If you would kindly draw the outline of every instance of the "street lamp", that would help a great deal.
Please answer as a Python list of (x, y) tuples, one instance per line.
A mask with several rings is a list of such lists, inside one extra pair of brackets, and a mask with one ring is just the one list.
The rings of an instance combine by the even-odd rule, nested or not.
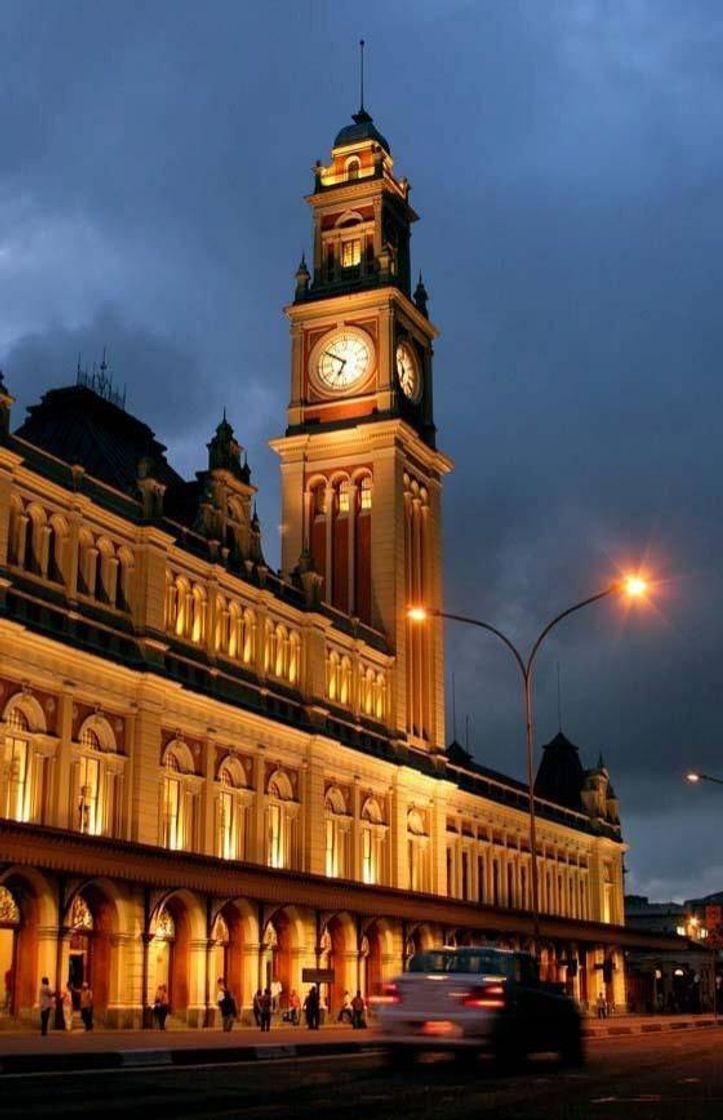
[(622, 595), (634, 600), (644, 598), (649, 589), (649, 581), (637, 574), (630, 574), (616, 581), (605, 589), (579, 602), (559, 613), (545, 626), (536, 639), (526, 660), (512, 641), (504, 633), (494, 626), (481, 620), (415, 604), (408, 607), (407, 616), (412, 622), (422, 623), (431, 618), (441, 618), (459, 622), (486, 630), (503, 642), (513, 656), (522, 676), (526, 735), (526, 762), (529, 797), (530, 844), (533, 924), (535, 952), (539, 942), (539, 884), (537, 860), (536, 827), (536, 815), (533, 782), (534, 756), (534, 745), (532, 699), (533, 670), (539, 650), (547, 636), (562, 620), (581, 609), (613, 594)]
[(686, 780), (692, 784), (696, 784), (701, 781), (708, 781), (717, 784), (723, 785), (723, 779), (715, 777), (698, 772), (689, 772), (686, 776)]

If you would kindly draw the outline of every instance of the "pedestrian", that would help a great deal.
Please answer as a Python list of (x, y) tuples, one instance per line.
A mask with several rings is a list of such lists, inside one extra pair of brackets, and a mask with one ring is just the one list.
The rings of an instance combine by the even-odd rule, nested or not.
[(301, 1001), (297, 992), (294, 988), (290, 994), (289, 1003), (289, 1020), (293, 1025), (298, 1026), (300, 1022), (301, 1012)]
[(252, 1007), (253, 1015), (257, 1026), (261, 1028), (262, 1020), (262, 1012), (263, 994), (261, 989), (258, 988), (253, 998)]
[(53, 993), (50, 987), (48, 977), (42, 977), (39, 993), (39, 1001), (41, 1033), (44, 1037), (48, 1032), (48, 1021), (55, 1002)]
[(598, 1019), (605, 1019), (607, 1016), (607, 1002), (604, 993), (601, 991), (598, 997), (596, 1006)]
[(80, 1012), (82, 1021), (86, 1031), (93, 1030), (93, 994), (92, 990), (87, 982), (83, 982), (81, 986), (80, 997)]
[(308, 1029), (312, 1030), (319, 1029), (320, 1008), (319, 993), (318, 988), (313, 984), (308, 993), (304, 1002), (304, 1008)]
[(232, 994), (228, 989), (224, 989), (224, 993), (219, 1003), (222, 1018), (223, 1032), (231, 1032), (234, 1020), (237, 1018), (237, 1009), (235, 1001)]
[(353, 1029), (359, 1029), (366, 1028), (365, 1009), (365, 1002), (360, 990), (357, 990), (355, 997), (351, 1000), (352, 1024)]
[(64, 1031), (66, 1026), (64, 1010), (65, 997), (62, 989), (58, 989), (53, 993), (54, 999), (54, 1006), (53, 1025), (54, 1029)]
[(270, 987), (264, 989), (261, 999), (261, 1030), (266, 1032), (270, 1031), (272, 1012), (272, 997)]
[(345, 1022), (352, 1023), (352, 1014), (351, 999), (349, 991), (347, 990), (343, 993), (342, 1005), (337, 1016), (337, 1023)]
[(12, 1007), (13, 983), (13, 972), (12, 968), (8, 968), (5, 972), (4, 977), (5, 1000), (4, 1007), (5, 1011), (10, 1014)]
[(63, 995), (63, 1013), (65, 1030), (72, 1031), (73, 1027), (74, 997), (74, 990), (72, 986), (69, 982)]
[(170, 1010), (169, 1005), (167, 989), (165, 984), (160, 984), (157, 989), (153, 1006), (153, 1015), (159, 1029), (165, 1030), (166, 1019)]
[(271, 982), (270, 991), (272, 1002), (272, 1013), (277, 1014), (280, 1009), (281, 999), (283, 987), (280, 981), (276, 978)]

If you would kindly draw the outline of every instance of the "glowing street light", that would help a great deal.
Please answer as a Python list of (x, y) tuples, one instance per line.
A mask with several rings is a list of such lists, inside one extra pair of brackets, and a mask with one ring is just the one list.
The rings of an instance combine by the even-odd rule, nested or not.
[(526, 739), (526, 759), (529, 799), (530, 847), (533, 924), (535, 948), (539, 945), (539, 881), (537, 861), (536, 816), (533, 781), (534, 775), (534, 747), (532, 697), (533, 670), (539, 649), (548, 635), (563, 619), (587, 606), (611, 595), (622, 595), (632, 600), (638, 600), (645, 597), (650, 587), (649, 581), (639, 573), (631, 573), (616, 581), (605, 589), (577, 603), (556, 615), (543, 629), (533, 644), (526, 660), (512, 641), (495, 626), (480, 620), (443, 611), (437, 608), (429, 608), (422, 604), (411, 604), (406, 611), (407, 617), (413, 623), (422, 624), (432, 618), (441, 618), (459, 622), (481, 628), (491, 633), (508, 647), (521, 673), (523, 684)]
[(686, 776), (687, 781), (692, 784), (696, 784), (703, 780), (717, 784), (723, 785), (723, 779), (698, 772), (689, 772)]

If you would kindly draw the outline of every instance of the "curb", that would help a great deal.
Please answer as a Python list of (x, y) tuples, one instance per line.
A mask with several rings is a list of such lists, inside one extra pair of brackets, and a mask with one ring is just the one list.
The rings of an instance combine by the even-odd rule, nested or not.
[(0, 1076), (10, 1074), (28, 1074), (54, 1072), (61, 1073), (69, 1072), (132, 1069), (175, 1066), (193, 1066), (201, 1064), (222, 1064), (253, 1061), (266, 1062), (304, 1057), (334, 1056), (372, 1052), (375, 1046), (344, 1042), (324, 1043), (320, 1042), (311, 1044), (248, 1045), (226, 1048), (210, 1047), (166, 1049), (136, 1049), (45, 1054), (34, 1053), (5, 1055), (0, 1060)]
[(628, 1036), (694, 1029), (709, 1029), (723, 1026), (723, 1019), (712, 1019), (662, 1022), (645, 1022), (626, 1025), (622, 1024), (603, 1027), (586, 1026), (583, 1024), (583, 1038), (594, 1039), (610, 1037)]

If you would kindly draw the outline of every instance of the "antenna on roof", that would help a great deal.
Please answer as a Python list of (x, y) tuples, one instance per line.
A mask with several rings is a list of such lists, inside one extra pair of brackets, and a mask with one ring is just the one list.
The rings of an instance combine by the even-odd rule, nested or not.
[(360, 112), (364, 112), (364, 56), (365, 40), (361, 38), (359, 42), (360, 50)]

